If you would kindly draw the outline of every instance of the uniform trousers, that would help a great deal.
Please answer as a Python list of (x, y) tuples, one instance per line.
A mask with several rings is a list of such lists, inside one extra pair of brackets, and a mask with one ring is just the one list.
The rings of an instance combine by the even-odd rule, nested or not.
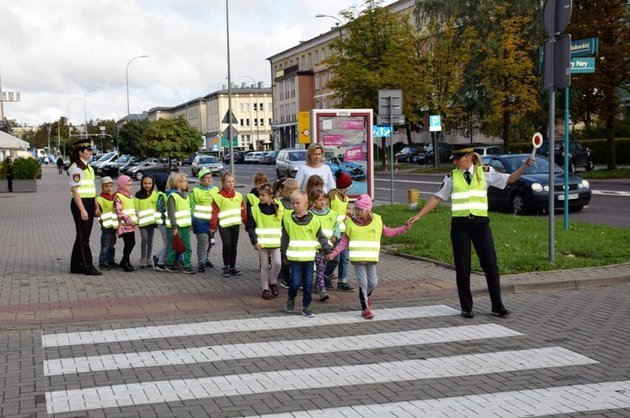
[(74, 220), (76, 235), (71, 256), (70, 271), (73, 273), (85, 273), (95, 269), (93, 264), (92, 255), (89, 243), (94, 220), (95, 202), (95, 198), (82, 198), (83, 205), (88, 215), (88, 219), (84, 221), (81, 218), (80, 209), (72, 199), (71, 204), (71, 210)]
[(481, 266), (485, 274), (492, 306), (491, 311), (496, 312), (504, 308), (501, 298), (499, 272), (493, 239), (488, 217), (453, 217), (451, 224), (451, 237), (456, 273), (456, 280), (461, 309), (463, 311), (472, 311), (473, 305), (472, 295), (470, 287), (471, 261), (471, 241), (475, 249)]

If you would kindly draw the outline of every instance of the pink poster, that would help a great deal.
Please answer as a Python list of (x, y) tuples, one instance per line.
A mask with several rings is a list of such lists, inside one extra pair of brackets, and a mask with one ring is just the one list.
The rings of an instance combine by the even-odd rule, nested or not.
[(347, 149), (344, 153), (344, 161), (363, 161), (367, 159), (367, 157), (363, 152), (363, 146), (358, 146), (351, 148)]
[(354, 130), (363, 130), (364, 128), (364, 121), (361, 119), (344, 119), (339, 122), (339, 129)]
[(322, 137), (324, 147), (331, 146), (329, 147), (348, 146), (349, 142), (346, 136), (341, 134), (324, 134)]

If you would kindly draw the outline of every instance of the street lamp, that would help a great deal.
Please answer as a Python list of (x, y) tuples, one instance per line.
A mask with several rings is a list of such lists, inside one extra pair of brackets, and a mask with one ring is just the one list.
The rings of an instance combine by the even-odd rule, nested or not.
[[(256, 103), (254, 103), (255, 114), (256, 120), (255, 119), (256, 127), (256, 149), (260, 151), (259, 136), (259, 120), (258, 115), (259, 107), (257, 102), (257, 98), (255, 96)], [(248, 75), (241, 75), (241, 77), (245, 77), (251, 79), (254, 83), (254, 85), (257, 85), (257, 81), (252, 77)]]
[(89, 138), (87, 120), (87, 112), (86, 99), (87, 95), (93, 92), (97, 91), (97, 89), (91, 89), (84, 94), (84, 111), (85, 135), (86, 138)]
[(318, 14), (314, 16), (317, 18), (330, 18), (336, 20), (337, 22), (335, 25), (339, 32), (340, 43), (341, 42), (343, 41), (342, 36), (342, 26), (344, 25), (342, 21), (337, 17), (332, 15), (322, 14)]
[[(70, 113), (70, 104), (75, 101), (77, 100), (81, 100), (80, 96), (76, 98), (74, 98), (69, 101), (67, 106), (68, 124), (68, 138), (71, 142), (71, 132)], [(64, 145), (64, 160), (66, 155), (65, 148), (65, 143)]]
[(150, 56), (146, 55), (142, 55), (131, 58), (126, 65), (126, 88), (127, 108), (127, 118), (129, 118), (130, 111), (129, 98), (129, 79), (128, 72), (129, 66), (132, 62), (133, 61), (140, 58), (147, 58)]

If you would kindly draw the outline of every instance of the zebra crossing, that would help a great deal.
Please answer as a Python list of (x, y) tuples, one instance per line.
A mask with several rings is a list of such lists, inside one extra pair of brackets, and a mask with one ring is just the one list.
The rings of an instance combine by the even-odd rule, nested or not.
[[(238, 398), (241, 408), (227, 408), (215, 416), (324, 416), (329, 417), (374, 416), (528, 416), (630, 408), (630, 381), (623, 381), (489, 391), (458, 396), (427, 396), (418, 393), (414, 399), (386, 400), (368, 394), (388, 391), (388, 387), (447, 382), (485, 377), (555, 372), (597, 366), (597, 360), (559, 346), (535, 347), (527, 339), (527, 335), (498, 323), (460, 322), (458, 310), (442, 305), (379, 309), (373, 321), (365, 321), (354, 311), (324, 313), (309, 319), (296, 315), (267, 316), (255, 318), (101, 330), (42, 334), (42, 345), (44, 350), (43, 373), (46, 380), (45, 407), (49, 414), (74, 414), (100, 410), (136, 415), (136, 408), (174, 403), (178, 405), (215, 403), (220, 406)], [(355, 401), (329, 402), (329, 392), (362, 391), (367, 395)]]

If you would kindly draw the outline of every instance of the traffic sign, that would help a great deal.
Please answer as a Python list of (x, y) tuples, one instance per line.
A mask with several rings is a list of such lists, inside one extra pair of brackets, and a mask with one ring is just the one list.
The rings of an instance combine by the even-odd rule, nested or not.
[(572, 11), (572, 0), (545, 0), (543, 8), (543, 25), (545, 32), (548, 36), (553, 36), (564, 31), (569, 23)]
[(571, 58), (585, 56), (593, 56), (598, 54), (598, 50), (599, 42), (597, 37), (592, 37), (594, 38), (590, 38), (573, 41), (571, 43)]
[(532, 148), (531, 158), (534, 159), (535, 157), (536, 150), (542, 146), (543, 142), (543, 136), (540, 132), (536, 132), (533, 136), (532, 138), (533, 150)]
[(430, 115), (429, 120), (429, 131), (432, 132), (437, 132), (442, 130), (441, 121), (441, 116), (439, 115)]
[(578, 58), (571, 58), (571, 73), (574, 74), (595, 73), (595, 57), (580, 57)]
[(388, 125), (374, 125), (372, 128), (372, 137), (390, 137), (391, 135), (391, 127)]
[(231, 110), (227, 110), (225, 115), (222, 121), (223, 124), (234, 123), (238, 123), (238, 121), (235, 116), (233, 112)]

